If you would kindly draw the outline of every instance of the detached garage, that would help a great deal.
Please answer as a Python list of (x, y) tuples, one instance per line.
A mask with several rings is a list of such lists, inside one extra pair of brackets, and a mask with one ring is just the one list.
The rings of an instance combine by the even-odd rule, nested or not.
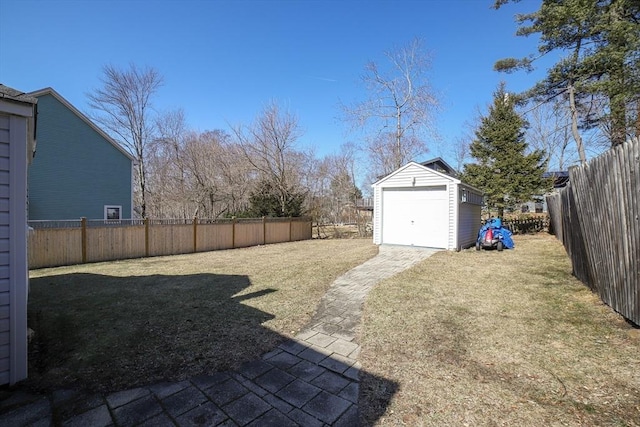
[[(374, 194), (373, 237), (375, 244), (404, 245), (458, 250), (474, 246), (481, 221), (482, 191), (464, 184), (456, 178), (444, 172), (442, 167), (435, 170), (433, 162), (422, 164), (411, 162), (373, 184)], [(449, 166), (439, 159), (437, 159), (440, 166)]]

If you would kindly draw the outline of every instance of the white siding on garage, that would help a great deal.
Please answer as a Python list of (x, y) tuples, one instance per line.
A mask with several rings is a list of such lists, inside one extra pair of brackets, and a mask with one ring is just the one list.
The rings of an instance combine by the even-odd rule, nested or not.
[[(445, 248), (449, 250), (456, 250), (474, 245), (480, 221), (480, 212), (482, 196), (479, 191), (462, 183), (457, 179), (412, 162), (394, 172), (374, 184), (373, 240), (375, 244), (387, 243)], [(438, 197), (432, 197), (434, 193), (427, 195), (424, 190), (437, 188), (441, 191)], [(475, 195), (468, 201), (461, 201), (462, 192)], [(433, 235), (432, 239), (420, 237)]]
[[(448, 216), (449, 224), (445, 224), (439, 223), (440, 231), (446, 231), (447, 235), (447, 240), (446, 249), (450, 249), (455, 246), (454, 222), (451, 221), (455, 214), (456, 204), (455, 196), (450, 194), (451, 185), (456, 181), (455, 179), (434, 171), (423, 166), (413, 163), (412, 162), (386, 177), (374, 185), (374, 206), (373, 225), (374, 243), (377, 244), (389, 243), (384, 241), (383, 231), (384, 223), (383, 214), (385, 210), (384, 203), (384, 191), (391, 189), (433, 188), (438, 187), (443, 188), (447, 193), (446, 197), (448, 202)], [(445, 245), (438, 244), (437, 248)]]
[(384, 188), (397, 187), (421, 187), (442, 185), (446, 185), (455, 179), (445, 177), (429, 169), (416, 164), (410, 164), (384, 179)]
[(458, 211), (457, 184), (452, 182), (448, 186), (448, 199), (449, 205), (448, 228), (448, 244), (446, 248), (451, 250), (457, 248), (456, 239), (457, 241), (457, 219)]
[(373, 232), (373, 240), (374, 244), (382, 244), (382, 235), (381, 237), (382, 226), (381, 222), (382, 218), (381, 212), (382, 206), (382, 188), (378, 186), (374, 186), (374, 202), (372, 222)]
[(475, 190), (463, 185), (459, 185), (459, 193), (463, 190), (467, 192), (467, 197), (464, 201), (459, 198), (458, 231), (458, 249), (462, 249), (473, 246), (477, 239), (478, 232), (481, 226), (481, 213), (482, 195)]

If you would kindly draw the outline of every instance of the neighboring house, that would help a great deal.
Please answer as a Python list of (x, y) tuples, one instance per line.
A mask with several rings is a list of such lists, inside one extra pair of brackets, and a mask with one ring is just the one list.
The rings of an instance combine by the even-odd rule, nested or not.
[(440, 157), (438, 157), (421, 163), (421, 165), (425, 166), (436, 171), (449, 175), (455, 178), (457, 175), (456, 171), (447, 163)]
[[(538, 195), (533, 197), (533, 200), (523, 204), (520, 207), (520, 212), (525, 213), (547, 213), (548, 211), (545, 195)], [(545, 179), (553, 179), (553, 191), (557, 190), (566, 186), (569, 181), (569, 171), (549, 171), (543, 173), (542, 177)]]
[(548, 172), (544, 172), (542, 176), (543, 178), (548, 179), (553, 178), (553, 189), (557, 189), (565, 187), (569, 181), (569, 171), (550, 171)]
[(32, 158), (35, 145), (35, 111), (37, 100), (21, 92), (0, 84), (0, 385), (13, 384), (27, 377), (27, 295), (28, 291), (26, 195), (27, 189), (27, 167)]
[(474, 245), (481, 222), (481, 208), (483, 201), (483, 195), (481, 191), (464, 183), (452, 176), (419, 163), (411, 162), (373, 184), (374, 194), (373, 237), (374, 244), (392, 244), (439, 248), (451, 250), (459, 250)]
[(28, 220), (63, 220), (84, 218), (91, 219), (124, 219), (132, 217), (132, 197), (133, 157), (88, 118), (73, 106), (52, 88), (47, 88), (28, 94), (38, 99), (38, 148), (29, 172), (28, 201)]

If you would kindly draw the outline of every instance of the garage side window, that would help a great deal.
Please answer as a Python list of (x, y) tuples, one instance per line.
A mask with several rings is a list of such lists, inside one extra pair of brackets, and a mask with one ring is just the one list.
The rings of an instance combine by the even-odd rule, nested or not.
[(474, 192), (467, 189), (461, 189), (460, 195), (462, 203), (466, 203), (483, 206), (483, 196), (480, 194)]

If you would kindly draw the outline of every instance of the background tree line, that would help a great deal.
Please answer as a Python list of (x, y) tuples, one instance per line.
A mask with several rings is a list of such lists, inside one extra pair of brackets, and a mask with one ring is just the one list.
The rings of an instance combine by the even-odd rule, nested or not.
[[(350, 125), (356, 142), (344, 143), (338, 152), (318, 159), (310, 148), (301, 146), (302, 127), (297, 116), (275, 100), (266, 104), (251, 123), (237, 124), (228, 131), (217, 129), (201, 132), (189, 130), (183, 110), (158, 113), (152, 104), (164, 82), (158, 70), (131, 65), (126, 69), (104, 66), (101, 86), (88, 95), (93, 118), (135, 157), (135, 207), (140, 217), (215, 218), (234, 216), (293, 216), (310, 213), (320, 223), (352, 222), (360, 217), (354, 208), (357, 199), (369, 193), (370, 184), (412, 160), (418, 160), (428, 152), (429, 140), (437, 137), (435, 119), (441, 101), (429, 82), (430, 60), (421, 40), (416, 38), (407, 44), (384, 52), (383, 61), (366, 63), (361, 79), (365, 99), (342, 103), (342, 119)], [(495, 62), (496, 71), (531, 70), (538, 58), (553, 52), (560, 54), (557, 62), (547, 72), (547, 76), (524, 93), (510, 94), (501, 83), (486, 114), (480, 111), (470, 133), (449, 144), (448, 150), (464, 180), (486, 192), (488, 205), (502, 211), (547, 190), (549, 183), (540, 178), (545, 169), (561, 170), (577, 162), (584, 162), (590, 150), (597, 152), (606, 146), (615, 145), (640, 132), (640, 3), (636, 0), (543, 0), (538, 11), (517, 17), (519, 35), (539, 35), (538, 53), (525, 58), (507, 58)], [(511, 1), (495, 0), (496, 9)]]
[(363, 196), (355, 184), (353, 156), (343, 154), (317, 159), (310, 150), (300, 146), (299, 142), (302, 132), (298, 117), (276, 101), (268, 102), (251, 123), (232, 126), (230, 132), (218, 129), (199, 132), (189, 129), (184, 112), (180, 110), (157, 113), (152, 104), (163, 83), (161, 74), (151, 67), (141, 68), (133, 64), (126, 69), (104, 66), (101, 87), (88, 95), (93, 112), (92, 117), (135, 157), (135, 211), (141, 218), (205, 218), (214, 219), (226, 217), (284, 217), (311, 214), (320, 222), (344, 222), (355, 219), (355, 198)]

